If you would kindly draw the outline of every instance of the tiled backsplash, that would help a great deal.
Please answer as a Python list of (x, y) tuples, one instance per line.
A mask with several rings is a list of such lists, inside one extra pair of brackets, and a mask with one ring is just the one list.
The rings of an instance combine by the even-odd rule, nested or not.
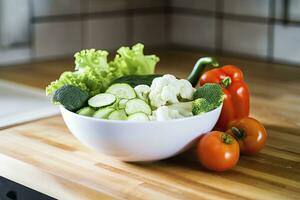
[(228, 54), (262, 59), (274, 62), (283, 62), (300, 65), (300, 0), (290, 0), (289, 13), (289, 23), (285, 23), (283, 5), (284, 0), (161, 0), (38, 0), (32, 0), (32, 21), (31, 39), (32, 51), (28, 56), (35, 60), (69, 56), (83, 48), (114, 49), (123, 45), (130, 45), (137, 42), (141, 42), (151, 47), (181, 47), (206, 50), (220, 54)]

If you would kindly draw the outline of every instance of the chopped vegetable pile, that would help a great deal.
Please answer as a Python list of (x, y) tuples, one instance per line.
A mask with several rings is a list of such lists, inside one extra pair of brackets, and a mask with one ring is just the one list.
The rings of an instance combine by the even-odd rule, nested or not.
[(53, 95), (52, 99), (54, 103), (63, 105), (67, 109), (81, 115), (103, 119), (116, 120), (141, 121), (147, 121), (154, 120), (161, 121), (189, 117), (195, 115), (199, 115), (210, 111), (220, 106), (224, 99), (222, 89), (219, 85), (210, 83), (198, 88), (194, 88), (188, 80), (183, 79), (179, 79), (172, 75), (168, 74), (162, 75), (154, 74), (155, 65), (160, 59), (154, 55), (143, 55), (143, 44), (136, 44), (131, 49), (128, 47), (121, 47), (118, 51), (113, 61), (107, 62), (108, 52), (100, 50), (83, 50), (75, 54), (75, 72), (64, 72), (57, 81), (52, 82), (46, 89), (47, 95)]

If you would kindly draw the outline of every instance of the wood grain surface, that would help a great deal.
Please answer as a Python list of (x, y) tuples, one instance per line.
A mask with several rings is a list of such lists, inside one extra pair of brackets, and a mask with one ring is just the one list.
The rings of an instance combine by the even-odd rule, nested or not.
[[(246, 60), (220, 57), (221, 64), (235, 64), (241, 67), (244, 72), (251, 91), (251, 114), (264, 123), (269, 136), (266, 147), (255, 157), (242, 156), (237, 166), (232, 170), (221, 173), (209, 172), (202, 168), (196, 161), (193, 149), (173, 158), (153, 163), (126, 163), (118, 161), (86, 148), (75, 139), (67, 129), (61, 117), (57, 116), (16, 126), (0, 131), (0, 175), (56, 198), (64, 200), (107, 199), (209, 199), (215, 200), (222, 199), (259, 199), (263, 200), (300, 199), (300, 77), (300, 68), (268, 64)], [(54, 79), (64, 70), (73, 68), (71, 61), (55, 61), (18, 66), (14, 68), (8, 68), (0, 69), (0, 78), (11, 80), (38, 87), (44, 87), (49, 81)], [(196, 53), (172, 52), (159, 53), (161, 62), (157, 70), (161, 73), (172, 73), (178, 76), (185, 77), (191, 69), (193, 64), (201, 54)]]

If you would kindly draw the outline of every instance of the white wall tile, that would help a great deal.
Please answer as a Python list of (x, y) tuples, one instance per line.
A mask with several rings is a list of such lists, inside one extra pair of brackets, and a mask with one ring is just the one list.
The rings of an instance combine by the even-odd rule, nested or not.
[(87, 2), (88, 12), (95, 13), (93, 12), (110, 11), (119, 10), (123, 10), (127, 8), (128, 8), (128, 0), (87, 0)]
[(215, 5), (215, 0), (171, 0), (171, 5), (172, 7), (183, 8), (187, 8), (203, 10), (214, 11), (216, 6)]
[(74, 21), (76, 22), (58, 22), (38, 23), (34, 25), (34, 58), (41, 59), (39, 58), (44, 58), (59, 57), (71, 55), (75, 52), (81, 49), (81, 22)]
[(239, 53), (261, 57), (265, 57), (267, 54), (267, 24), (261, 24), (246, 22), (241, 22), (228, 20), (224, 20), (223, 27), (223, 50), (235, 53)]
[[(298, 21), (300, 21), (300, 1), (298, 0), (290, 0), (289, 12), (289, 16), (291, 20)], [(278, 19), (282, 19), (283, 17), (283, 0), (275, 0), (275, 6), (276, 10), (275, 13), (275, 17)]]
[(80, 0), (33, 0), (33, 14), (35, 17), (46, 16), (58, 15), (69, 14), (76, 14), (80, 13)]
[(215, 19), (213, 18), (196, 16), (192, 16), (177, 14), (172, 16), (171, 35), (171, 42), (177, 44), (203, 48), (214, 49), (215, 45), (215, 38), (214, 34), (215, 30)]
[(300, 27), (292, 26), (285, 26), (280, 24), (276, 24), (278, 25), (275, 25), (274, 44), (274, 56), (275, 60), (293, 62), (300, 64)]
[(269, 16), (269, 0), (224, 0), (224, 12), (226, 13), (233, 14), (237, 14), (250, 16), (267, 17)]
[(166, 43), (165, 39), (166, 29), (166, 25), (165, 16), (161, 14), (156, 14), (158, 15), (139, 15), (141, 16), (135, 15), (133, 18), (133, 43), (141, 42), (142, 43), (148, 46), (160, 46), (165, 44)]
[(129, 0), (129, 4), (130, 8), (139, 8), (156, 7), (161, 7), (165, 6), (167, 1), (165, 0)]
[(95, 19), (90, 19), (84, 22), (85, 37), (84, 40), (85, 42), (84, 47), (86, 48), (107, 49), (107, 50), (119, 48), (120, 46), (124, 46), (128, 44), (129, 44), (128, 38), (128, 21), (129, 19), (125, 17), (111, 17), (107, 18)]

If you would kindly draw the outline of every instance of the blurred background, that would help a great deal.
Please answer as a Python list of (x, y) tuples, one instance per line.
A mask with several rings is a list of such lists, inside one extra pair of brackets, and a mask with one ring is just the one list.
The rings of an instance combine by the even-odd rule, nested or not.
[(296, 0), (163, 0), (0, 0), (0, 66), (7, 66), (22, 63), (27, 63), (45, 60), (53, 60), (59, 58), (69, 58), (77, 51), (84, 48), (92, 48), (112, 50), (121, 46), (130, 45), (139, 42), (145, 43), (146, 49), (198, 50), (219, 55), (227, 55), (295, 65), (300, 65), (300, 1)]

